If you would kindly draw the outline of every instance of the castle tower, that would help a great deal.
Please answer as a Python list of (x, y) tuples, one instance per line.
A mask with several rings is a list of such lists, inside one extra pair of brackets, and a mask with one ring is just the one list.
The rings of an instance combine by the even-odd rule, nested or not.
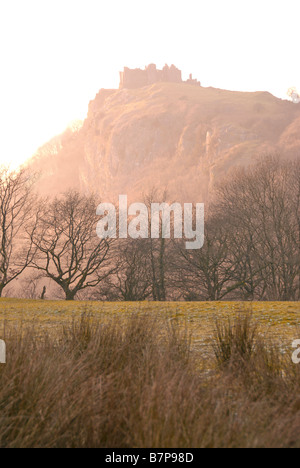
[(160, 82), (183, 83), (200, 86), (200, 82), (197, 81), (197, 79), (193, 79), (192, 74), (190, 74), (189, 79), (183, 82), (182, 77), (182, 73), (173, 63), (170, 67), (166, 64), (162, 70), (158, 70), (155, 64), (149, 64), (144, 70), (140, 69), (129, 69), (128, 67), (124, 67), (124, 71), (120, 73), (120, 83), (119, 88), (121, 89), (125, 88), (130, 89), (134, 89), (154, 84)]
[(156, 65), (155, 64), (151, 64), (146, 67), (146, 68), (148, 84), (153, 84), (157, 82), (158, 81), (157, 70)]

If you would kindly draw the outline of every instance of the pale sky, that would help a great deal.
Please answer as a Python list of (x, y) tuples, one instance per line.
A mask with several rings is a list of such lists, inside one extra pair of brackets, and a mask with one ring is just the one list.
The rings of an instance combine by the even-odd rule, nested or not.
[(300, 90), (299, 44), (300, 8), (299, 0), (76, 0), (0, 0), (0, 163), (22, 163), (35, 152), (38, 147), (65, 129), (70, 121), (86, 117), (88, 102), (94, 98), (100, 88), (118, 88), (119, 72), (125, 66), (136, 68), (155, 62), (160, 68), (166, 63), (175, 65), (183, 71), (183, 79), (191, 73), (201, 81), (203, 86), (212, 86), (226, 89), (248, 91), (266, 90), (279, 97), (286, 98), (286, 90), (293, 85)]

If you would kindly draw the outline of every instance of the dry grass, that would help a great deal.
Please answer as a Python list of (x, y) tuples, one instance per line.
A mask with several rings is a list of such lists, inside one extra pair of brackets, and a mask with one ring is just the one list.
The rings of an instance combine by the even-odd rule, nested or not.
[(248, 362), (251, 358), (255, 350), (257, 332), (258, 328), (257, 322), (253, 321), (253, 316), (249, 313), (243, 313), (232, 319), (228, 317), (227, 321), (216, 319), (215, 324), (215, 334), (213, 344), (214, 353), (218, 364), (224, 366), (237, 361)]
[(214, 344), (215, 349), (222, 348), (228, 339), (232, 350), (228, 361), (235, 362), (234, 366), (218, 366), (220, 358), (218, 353), (215, 369), (207, 373), (200, 357), (192, 347), (189, 332), (168, 319), (147, 314), (133, 315), (125, 320), (113, 318), (108, 322), (91, 320), (87, 315), (69, 325), (64, 325), (59, 333), (47, 335), (46, 329), (38, 333), (32, 328), (9, 325), (5, 332), (8, 352), (8, 363), (0, 367), (0, 447), (146, 447), (150, 448), (235, 447), (300, 447), (300, 366), (291, 363), (290, 356), (282, 355), (276, 347), (263, 345), (249, 317), (220, 325)]

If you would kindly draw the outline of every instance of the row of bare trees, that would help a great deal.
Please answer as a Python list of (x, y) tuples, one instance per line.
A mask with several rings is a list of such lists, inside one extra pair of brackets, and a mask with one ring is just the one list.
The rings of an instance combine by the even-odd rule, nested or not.
[(181, 246), (179, 258), (184, 258), (175, 267), (179, 273), (178, 278), (179, 286), (185, 284), (185, 298), (204, 300), (240, 299), (245, 300), (299, 300), (300, 296), (300, 167), (299, 160), (284, 162), (276, 157), (269, 157), (259, 161), (254, 167), (238, 171), (220, 185), (217, 189), (210, 207), (210, 214), (206, 224), (205, 246), (199, 251), (186, 251)]
[[(168, 300), (300, 300), (299, 254), (300, 238), (300, 161), (283, 162), (279, 157), (267, 157), (248, 169), (238, 170), (217, 188), (207, 211), (204, 248), (197, 250), (186, 250), (184, 241), (171, 239), (99, 239), (96, 234), (97, 221), (96, 208), (99, 202), (95, 197), (69, 192), (52, 200), (39, 200), (33, 193), (34, 180), (24, 171), (12, 174), (3, 168), (0, 172), (0, 296), (7, 285), (14, 284), (21, 275), (27, 278), (27, 286), (22, 296), (39, 295), (30, 271), (35, 271), (35, 279), (41, 286), (46, 278), (62, 292), (66, 300), (72, 300), (76, 297), (85, 299), (134, 301), (151, 300), (163, 301)], [(146, 204), (158, 200), (153, 193), (147, 197)], [(43, 286), (41, 297), (45, 297), (45, 286)]]

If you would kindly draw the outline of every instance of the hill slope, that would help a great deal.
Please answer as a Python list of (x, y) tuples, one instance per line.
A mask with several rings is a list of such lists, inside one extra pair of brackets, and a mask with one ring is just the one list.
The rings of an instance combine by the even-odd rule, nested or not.
[(230, 169), (239, 165), (245, 165), (262, 153), (276, 151), (283, 153), (286, 157), (300, 153), (300, 106), (278, 99), (266, 92), (249, 93), (233, 92), (211, 88), (198, 88), (184, 84), (161, 83), (139, 89), (101, 90), (90, 104), (87, 118), (77, 132), (67, 131), (42, 147), (32, 159), (30, 165), (42, 173), (40, 187), (45, 192), (59, 192), (71, 187), (100, 192), (105, 197), (115, 198), (122, 193), (136, 196), (154, 187), (167, 188), (171, 195), (178, 200), (205, 200), (213, 183), (228, 173)]

